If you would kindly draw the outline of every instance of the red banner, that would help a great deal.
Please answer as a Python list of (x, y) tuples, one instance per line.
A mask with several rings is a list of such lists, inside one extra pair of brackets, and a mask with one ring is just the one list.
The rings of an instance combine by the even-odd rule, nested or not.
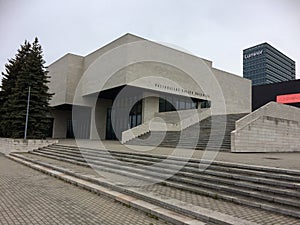
[(300, 102), (300, 93), (296, 94), (294, 94), (280, 95), (276, 97), (276, 101), (280, 103), (296, 103)]

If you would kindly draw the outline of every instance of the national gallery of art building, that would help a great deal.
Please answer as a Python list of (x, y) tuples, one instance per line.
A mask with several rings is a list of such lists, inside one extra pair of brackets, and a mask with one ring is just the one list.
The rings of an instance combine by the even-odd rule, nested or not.
[(211, 61), (200, 58), (184, 50), (171, 46), (151, 41), (131, 34), (127, 34), (85, 56), (81, 56), (68, 53), (48, 66), (50, 80), (49, 85), (50, 92), (55, 94), (50, 103), (52, 109), (53, 125), (52, 138), (71, 138), (99, 140), (117, 140), (125, 144), (139, 144), (171, 147), (178, 146), (189, 148), (189, 138), (198, 139), (192, 147), (198, 149), (205, 149), (209, 145), (213, 150), (215, 144), (217, 149), (226, 150), (234, 152), (273, 151), (300, 151), (300, 145), (297, 138), (300, 134), (300, 116), (298, 108), (286, 105), (271, 102), (252, 112), (251, 107), (251, 81), (230, 73), (214, 68)]

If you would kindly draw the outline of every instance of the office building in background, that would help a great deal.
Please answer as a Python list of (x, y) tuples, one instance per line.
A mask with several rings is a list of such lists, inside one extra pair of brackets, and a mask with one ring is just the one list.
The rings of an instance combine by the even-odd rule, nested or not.
[(292, 80), (295, 80), (295, 61), (294, 61), (273, 47), (267, 43), (263, 43), (243, 50), (243, 77), (252, 80), (252, 86), (258, 85), (275, 83)]

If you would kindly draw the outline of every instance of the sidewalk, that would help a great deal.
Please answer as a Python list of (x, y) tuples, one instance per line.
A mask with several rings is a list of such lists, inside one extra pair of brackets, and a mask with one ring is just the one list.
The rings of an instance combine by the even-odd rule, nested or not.
[(105, 225), (126, 224), (130, 225), (135, 224), (139, 225), (150, 224), (165, 224), (165, 222), (157, 219), (148, 217), (145, 213), (136, 210), (122, 205), (107, 197), (103, 196), (98, 196), (88, 191), (66, 183), (60, 180), (34, 170), (8, 159), (0, 153), (0, 224), (11, 225), (21, 225), (25, 224), (48, 225), (94, 224), (97, 225), (101, 224)]

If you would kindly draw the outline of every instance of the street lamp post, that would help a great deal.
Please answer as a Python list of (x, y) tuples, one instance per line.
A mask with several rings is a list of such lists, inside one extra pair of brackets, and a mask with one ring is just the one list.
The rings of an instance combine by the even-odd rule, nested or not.
[(30, 98), (30, 91), (31, 87), (29, 85), (28, 89), (28, 93), (27, 106), (26, 119), (25, 124), (24, 139), (25, 141), (27, 138), (27, 132), (28, 122), (29, 112)]

